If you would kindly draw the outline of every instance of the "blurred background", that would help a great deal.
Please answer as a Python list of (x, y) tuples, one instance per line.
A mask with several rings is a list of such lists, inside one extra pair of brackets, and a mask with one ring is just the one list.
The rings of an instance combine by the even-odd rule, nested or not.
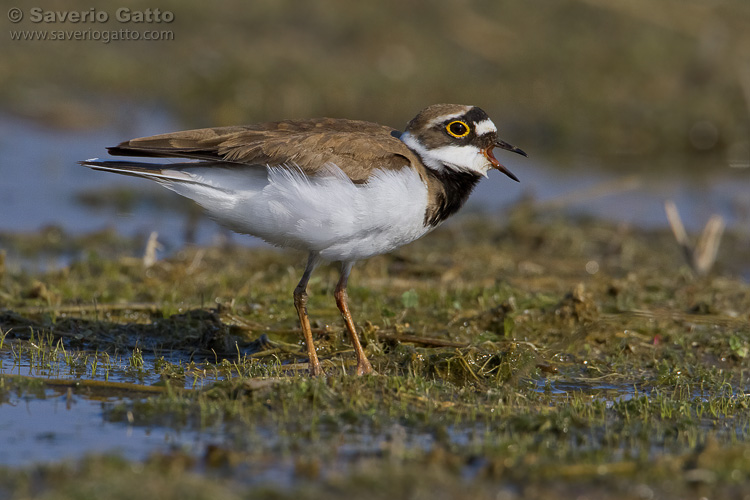
[[(0, 80), (0, 233), (9, 234), (46, 230), (82, 233), (110, 228), (129, 236), (157, 230), (166, 246), (177, 247), (187, 240), (211, 241), (223, 232), (170, 193), (146, 181), (90, 171), (75, 164), (79, 160), (106, 155), (105, 147), (133, 137), (190, 128), (320, 116), (366, 119), (400, 128), (426, 105), (439, 102), (474, 104), (484, 108), (499, 126), (501, 138), (528, 151), (529, 160), (513, 155), (498, 156), (521, 180), (520, 186), (495, 174), (479, 186), (471, 206), (499, 217), (520, 200), (533, 200), (541, 210), (601, 217), (645, 227), (666, 226), (662, 201), (674, 198), (689, 230), (700, 230), (712, 213), (722, 214), (731, 230), (750, 231), (750, 3), (744, 0), (642, 0), (436, 1), (385, 0), (380, 2), (255, 0), (222, 2), (155, 0), (93, 2), (81, 0), (42, 1), (35, 4), (47, 17), (75, 11), (107, 14), (108, 22), (36, 21), (28, 2), (2, 0)], [(118, 31), (157, 32), (155, 40), (31, 40), (50, 32)], [(115, 13), (120, 8), (152, 14), (151, 22), (119, 22)], [(173, 14), (172, 22), (154, 22), (156, 9)]]

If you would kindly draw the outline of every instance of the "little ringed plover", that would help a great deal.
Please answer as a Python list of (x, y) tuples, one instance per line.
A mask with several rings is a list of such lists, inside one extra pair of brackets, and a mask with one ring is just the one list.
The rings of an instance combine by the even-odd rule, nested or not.
[(356, 374), (367, 374), (373, 370), (360, 344), (347, 302), (347, 282), (354, 262), (396, 249), (421, 237), (460, 209), (479, 180), (495, 168), (515, 181), (519, 180), (494, 157), (493, 147), (527, 156), (523, 151), (497, 138), (497, 127), (481, 108), (466, 105), (438, 104), (427, 107), (408, 123), (404, 132), (370, 122), (328, 118), (284, 121), (247, 125), (191, 130), (133, 139), (107, 149), (111, 155), (119, 156), (184, 159), (174, 163), (87, 160), (79, 163), (94, 169), (147, 178), (200, 204), (211, 218), (235, 231), (259, 237), (274, 245), (308, 251), (307, 265), (293, 296), (307, 348), (311, 375), (322, 374), (307, 313), (307, 285), (311, 274), (321, 260), (342, 262), (341, 273), (333, 294), (357, 354)]

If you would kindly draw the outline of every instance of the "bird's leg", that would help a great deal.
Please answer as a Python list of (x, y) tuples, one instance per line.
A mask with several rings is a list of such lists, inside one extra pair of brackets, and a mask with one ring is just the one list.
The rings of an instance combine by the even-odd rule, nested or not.
[(342, 266), (340, 278), (335, 288), (334, 295), (337, 305), (341, 313), (352, 341), (357, 357), (357, 366), (356, 371), (357, 375), (362, 375), (372, 373), (373, 369), (363, 350), (356, 332), (353, 320), (347, 304), (348, 297), (346, 289), (349, 275), (353, 266), (354, 262), (343, 262)]
[(317, 376), (323, 374), (317, 355), (314, 344), (309, 320), (307, 312), (307, 306), (308, 295), (306, 289), (311, 275), (319, 261), (319, 255), (314, 252), (310, 252), (308, 259), (308, 263), (301, 279), (294, 291), (294, 302), (299, 318), (302, 331), (308, 351), (310, 375)]

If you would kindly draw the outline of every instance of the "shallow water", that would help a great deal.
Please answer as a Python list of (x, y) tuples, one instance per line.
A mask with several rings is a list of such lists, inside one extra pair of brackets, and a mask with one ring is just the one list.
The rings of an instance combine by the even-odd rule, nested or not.
[[(53, 349), (43, 348), (38, 351), (20, 347), (29, 344), (34, 345), (34, 342), (17, 342), (6, 339), (0, 351), (0, 375), (19, 375), (41, 379), (74, 380), (82, 379), (117, 383), (136, 384), (147, 386), (159, 383), (162, 379), (155, 369), (156, 359), (162, 359), (160, 354), (141, 352), (135, 360), (133, 352), (111, 355), (94, 351), (78, 350), (68, 352), (62, 349)], [(200, 388), (221, 378), (210, 373), (201, 373), (200, 380), (186, 376), (183, 384), (186, 389)], [(167, 361), (178, 365), (187, 363), (189, 356), (171, 352)], [(46, 352), (41, 359), (39, 352)]]
[(122, 398), (90, 399), (62, 389), (46, 389), (42, 397), (27, 395), (11, 395), (0, 406), (0, 465), (9, 466), (26, 466), (34, 464), (49, 463), (65, 459), (76, 459), (97, 453), (117, 454), (133, 460), (143, 460), (155, 451), (175, 449), (194, 452), (202, 448), (206, 441), (214, 437), (209, 431), (188, 431), (160, 426), (135, 426), (126, 422), (109, 422), (105, 417), (109, 409), (124, 402)]

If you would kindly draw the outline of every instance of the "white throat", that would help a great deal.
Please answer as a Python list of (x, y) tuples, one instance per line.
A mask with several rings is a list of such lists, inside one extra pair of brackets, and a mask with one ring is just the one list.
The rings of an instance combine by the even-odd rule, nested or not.
[(487, 172), (493, 167), (478, 147), (469, 144), (463, 146), (449, 145), (433, 149), (426, 148), (419, 140), (408, 132), (404, 132), (400, 137), (401, 141), (405, 144), (413, 151), (418, 154), (427, 167), (439, 172), (443, 172), (447, 168), (460, 171), (468, 171), (487, 176)]

